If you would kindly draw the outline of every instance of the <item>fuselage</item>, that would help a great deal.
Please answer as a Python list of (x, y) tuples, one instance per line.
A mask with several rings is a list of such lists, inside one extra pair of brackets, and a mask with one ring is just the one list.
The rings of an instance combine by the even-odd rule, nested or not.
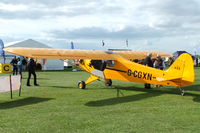
[(194, 72), (193, 61), (190, 55), (188, 54), (183, 54), (170, 66), (168, 70), (165, 71), (150, 67), (130, 61), (119, 56), (115, 54), (110, 54), (116, 59), (114, 60), (82, 60), (81, 65), (82, 68), (86, 71), (92, 74), (92, 75), (106, 79), (120, 80), (125, 81), (133, 82), (146, 83), (152, 84), (163, 85), (181, 87), (185, 86), (190, 85), (193, 83), (194, 79)]
[(169, 82), (164, 81), (166, 73), (166, 71), (159, 70), (154, 68), (152, 68), (136, 63), (126, 60), (122, 59), (124, 60), (119, 61), (119, 60), (112, 61), (98, 60), (82, 60), (80, 66), (87, 72), (98, 77), (106, 79), (119, 80), (133, 82), (145, 83), (156, 84), (174, 86), (179, 86), (180, 84), (180, 82), (176, 81), (178, 82), (167, 81)]

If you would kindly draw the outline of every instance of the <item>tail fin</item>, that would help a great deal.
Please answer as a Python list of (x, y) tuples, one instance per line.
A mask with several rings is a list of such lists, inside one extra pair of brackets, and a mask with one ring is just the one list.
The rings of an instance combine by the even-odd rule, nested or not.
[(192, 56), (187, 53), (182, 53), (184, 54), (181, 54), (169, 68), (167, 71), (167, 80), (173, 81), (177, 83), (180, 87), (189, 85), (193, 83), (194, 81), (194, 68)]

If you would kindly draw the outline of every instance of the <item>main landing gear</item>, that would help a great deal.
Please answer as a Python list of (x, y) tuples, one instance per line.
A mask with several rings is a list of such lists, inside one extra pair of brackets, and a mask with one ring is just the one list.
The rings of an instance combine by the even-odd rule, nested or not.
[(105, 85), (108, 86), (112, 86), (112, 80), (110, 79), (106, 79), (105, 81)]
[[(78, 88), (81, 89), (85, 89), (87, 84), (88, 84), (96, 80), (99, 80), (99, 77), (92, 75), (91, 75), (86, 82), (82, 81), (79, 81), (78, 84)], [(111, 86), (112, 84), (112, 80), (110, 79), (105, 79), (105, 85), (107, 86)]]
[(184, 88), (183, 90), (180, 86), (179, 88), (181, 92), (181, 94), (183, 97), (185, 93), (184, 92)]
[(79, 81), (78, 84), (78, 88), (83, 89), (85, 89), (86, 85), (84, 81)]

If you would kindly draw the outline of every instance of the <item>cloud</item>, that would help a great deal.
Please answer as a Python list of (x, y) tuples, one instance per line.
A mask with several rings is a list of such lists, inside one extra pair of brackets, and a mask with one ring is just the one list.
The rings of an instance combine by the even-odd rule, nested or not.
[(199, 18), (200, 10), (200, 1), (192, 0), (180, 0), (182, 1), (166, 0), (162, 1), (156, 0), (157, 1), (148, 5), (142, 6), (141, 5), (141, 10), (145, 10), (149, 13), (146, 13), (153, 18), (151, 20), (150, 18), (150, 23), (154, 26), (160, 28), (168, 28), (181, 27), (189, 24), (190, 25), (191, 25), (198, 23), (199, 25), (199, 21), (200, 17)]
[(110, 30), (100, 27), (87, 27), (71, 30), (66, 29), (64, 30), (55, 30), (50, 32), (49, 35), (54, 38), (67, 39), (65, 38), (76, 39), (118, 39), (116, 40), (128, 38), (133, 39), (140, 39), (159, 38), (170, 37), (181, 36), (185, 38), (186, 35), (198, 35), (199, 33), (200, 28), (175, 27), (176, 26), (169, 28), (159, 29), (147, 26), (141, 27), (130, 27), (130, 26), (116, 31), (114, 30)]
[(56, 2), (54, 1), (50, 2), (47, 0), (41, 0), (29, 1), (29, 2), (25, 0), (7, 1), (4, 0), (0, 2), (0, 16), (1, 18), (10, 19), (35, 19), (50, 18), (54, 19), (56, 17), (74, 17), (83, 15), (102, 14), (110, 12), (109, 13), (109, 14), (116, 13), (120, 13), (121, 7), (113, 5), (105, 5), (105, 3), (101, 0), (97, 2), (93, 2), (92, 0), (82, 1), (67, 1), (61, 0)]
[(71, 0), (68, 1), (64, 0), (51, 1), (47, 0), (33, 0), (29, 1), (25, 0), (17, 0), (11, 1), (5, 0), (1, 0), (2, 3), (8, 4), (12, 4), (16, 5), (20, 4), (31, 5), (44, 5), (50, 7), (56, 7), (66, 5), (72, 6), (73, 5), (82, 4), (82, 5), (86, 4), (90, 2), (92, 2), (92, 0), (83, 0), (85, 1), (79, 0), (75, 0), (77, 1)]
[[(0, 5), (0, 20), (1, 24), (0, 27), (0, 37), (6, 38), (2, 35), (7, 35), (9, 36), (8, 40), (14, 40), (18, 38), (38, 38), (45, 42), (57, 45), (64, 45), (66, 40), (76, 40), (82, 46), (89, 47), (93, 44), (99, 45), (101, 39), (105, 39), (111, 47), (117, 46), (121, 46), (125, 39), (129, 39), (130, 45), (134, 43), (134, 49), (140, 46), (145, 47), (154, 48), (163, 47), (167, 50), (171, 49), (174, 45), (179, 44), (177, 47), (189, 48), (187, 44), (194, 43), (199, 41), (200, 21), (200, 0), (183, 0), (179, 1), (169, 0), (151, 0), (147, 1), (135, 0), (117, 0), (114, 2), (111, 0), (100, 0), (96, 1), (92, 0), (59, 0), (55, 1), (43, 0), (33, 0), (29, 1), (25, 0), (1, 0)], [(170, 48), (163, 45), (170, 44)], [(97, 45), (96, 48), (100, 48)]]
[(131, 27), (127, 27), (121, 30), (117, 31), (110, 31), (106, 29), (99, 27), (88, 27), (84, 28), (78, 29), (73, 30), (53, 31), (50, 33), (52, 37), (64, 39), (63, 38), (81, 39), (104, 39), (102, 38), (109, 39), (116, 39), (133, 38), (151, 38), (160, 37), (164, 35), (164, 34), (159, 31), (149, 27), (143, 27), (137, 28)]

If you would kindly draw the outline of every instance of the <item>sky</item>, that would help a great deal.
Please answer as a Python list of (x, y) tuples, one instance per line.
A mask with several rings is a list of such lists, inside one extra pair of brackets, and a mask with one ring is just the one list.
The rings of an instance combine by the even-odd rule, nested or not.
[[(17, 41), (29, 39), (33, 39), (48, 45), (54, 48), (61, 48), (65, 49), (70, 48), (70, 42), (73, 41), (76, 49), (93, 49), (104, 50), (114, 48), (140, 50), (160, 50), (172, 53), (178, 50), (185, 50), (193, 54), (195, 53), (200, 54), (200, 0), (119, 0), (97, 0), (99, 1), (91, 0), (0, 0), (0, 37), (4, 42), (5, 44), (13, 41)], [(102, 40), (103, 40), (106, 45), (102, 46)], [(128, 48), (126, 45), (126, 40), (128, 40)]]

